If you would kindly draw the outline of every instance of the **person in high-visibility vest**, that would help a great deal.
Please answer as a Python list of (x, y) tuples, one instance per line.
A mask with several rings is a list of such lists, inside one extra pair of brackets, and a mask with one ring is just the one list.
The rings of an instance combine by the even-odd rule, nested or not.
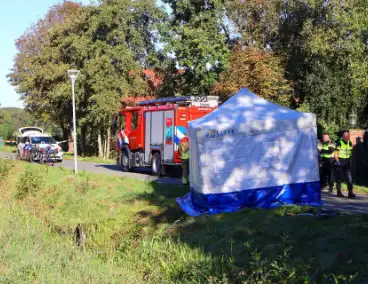
[(180, 156), (182, 169), (182, 181), (184, 185), (188, 185), (189, 183), (189, 156), (190, 158), (189, 149), (189, 142), (187, 137), (185, 137), (181, 139), (179, 143), (179, 151), (178, 151)]
[(334, 182), (333, 177), (334, 179), (334, 159), (335, 145), (330, 139), (329, 135), (325, 133), (323, 136), (322, 141), (323, 141), (322, 146), (320, 151), (321, 165), (321, 182), (324, 188), (327, 184), (328, 185), (329, 193), (333, 191)]
[(352, 152), (353, 148), (352, 143), (350, 140), (350, 134), (348, 131), (344, 131), (342, 138), (338, 142), (336, 146), (335, 155), (336, 175), (336, 179), (337, 197), (344, 197), (341, 191), (341, 185), (344, 178), (347, 184), (348, 190), (348, 198), (354, 198), (356, 197), (353, 191), (352, 177), (351, 168), (351, 162)]

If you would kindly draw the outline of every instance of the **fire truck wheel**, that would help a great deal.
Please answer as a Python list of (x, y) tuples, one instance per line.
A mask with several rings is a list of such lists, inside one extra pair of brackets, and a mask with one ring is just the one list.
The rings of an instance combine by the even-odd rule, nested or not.
[(121, 162), (120, 160), (122, 170), (123, 172), (127, 172), (130, 171), (129, 160), (129, 149), (125, 148), (122, 149), (121, 158)]
[(152, 173), (156, 176), (161, 176), (162, 172), (161, 158), (160, 153), (157, 152), (153, 154), (152, 161)]

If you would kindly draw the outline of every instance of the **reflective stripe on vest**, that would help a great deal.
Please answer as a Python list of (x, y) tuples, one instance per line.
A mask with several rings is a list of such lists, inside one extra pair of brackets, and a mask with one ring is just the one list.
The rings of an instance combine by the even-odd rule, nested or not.
[(351, 144), (350, 141), (346, 143), (342, 140), (339, 143), (340, 147), (339, 148), (339, 158), (346, 159), (352, 158), (351, 157), (351, 153), (352, 149), (353, 149)]
[[(335, 148), (335, 146), (333, 144), (329, 143), (323, 143), (322, 150), (327, 151), (328, 151), (330, 147)], [(323, 158), (332, 158), (334, 157), (334, 153), (333, 152), (331, 153), (321, 153), (320, 157)]]

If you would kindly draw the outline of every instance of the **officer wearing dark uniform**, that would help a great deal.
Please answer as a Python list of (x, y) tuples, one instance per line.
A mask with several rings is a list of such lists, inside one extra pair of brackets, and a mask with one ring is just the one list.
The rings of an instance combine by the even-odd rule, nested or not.
[(330, 192), (334, 191), (333, 190), (334, 183), (334, 160), (335, 144), (331, 141), (329, 135), (324, 133), (323, 137), (323, 141), (320, 153), (321, 163), (321, 182), (324, 188), (327, 184)]
[(344, 197), (341, 191), (341, 183), (345, 178), (348, 188), (348, 198), (354, 198), (356, 197), (353, 191), (352, 177), (351, 168), (351, 160), (352, 152), (353, 148), (350, 139), (350, 134), (348, 131), (344, 131), (342, 138), (338, 142), (336, 146), (335, 155), (336, 174), (336, 178), (337, 196), (340, 197)]

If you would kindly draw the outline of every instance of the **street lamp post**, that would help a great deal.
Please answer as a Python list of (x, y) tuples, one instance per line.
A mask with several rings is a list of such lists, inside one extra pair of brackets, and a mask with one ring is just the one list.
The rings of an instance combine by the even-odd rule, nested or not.
[(75, 104), (75, 97), (74, 88), (75, 82), (80, 72), (79, 70), (71, 69), (72, 70), (67, 70), (68, 75), (71, 80), (72, 86), (72, 99), (73, 119), (73, 132), (74, 156), (74, 171), (76, 175), (78, 173), (77, 156), (77, 143), (76, 124)]

